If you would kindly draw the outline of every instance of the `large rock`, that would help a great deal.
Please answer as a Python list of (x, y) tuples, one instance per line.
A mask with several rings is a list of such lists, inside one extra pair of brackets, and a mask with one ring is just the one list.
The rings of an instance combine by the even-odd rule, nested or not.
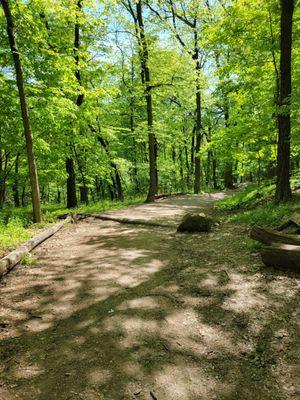
[(212, 224), (212, 218), (207, 216), (204, 214), (187, 213), (184, 217), (177, 229), (178, 232), (209, 232), (211, 228)]

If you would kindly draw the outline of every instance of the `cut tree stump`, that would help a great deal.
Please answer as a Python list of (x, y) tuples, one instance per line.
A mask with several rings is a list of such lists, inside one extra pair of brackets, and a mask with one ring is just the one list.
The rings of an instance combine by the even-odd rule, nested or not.
[(68, 216), (65, 220), (49, 228), (37, 235), (33, 237), (13, 251), (0, 260), (0, 277), (8, 273), (16, 265), (21, 261), (22, 257), (31, 251), (36, 247), (47, 239), (52, 236), (58, 231), (67, 223), (72, 221), (72, 217)]
[(274, 244), (271, 246), (261, 248), (261, 254), (262, 260), (266, 266), (277, 267), (284, 268), (284, 269), (288, 268), (300, 271), (300, 246), (298, 246), (287, 244)]
[(258, 241), (264, 244), (269, 245), (273, 243), (280, 243), (284, 244), (299, 245), (300, 247), (300, 235), (295, 235), (280, 233), (271, 229), (264, 228), (257, 226), (256, 226), (251, 229), (250, 233), (250, 237), (253, 239)]

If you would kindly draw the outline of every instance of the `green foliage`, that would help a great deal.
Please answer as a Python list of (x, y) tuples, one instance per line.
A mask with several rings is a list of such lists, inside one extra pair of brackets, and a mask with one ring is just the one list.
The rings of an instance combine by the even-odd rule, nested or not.
[(253, 184), (247, 186), (223, 200), (217, 202), (216, 207), (217, 209), (226, 213), (226, 218), (230, 220), (243, 223), (249, 225), (275, 226), (280, 224), (282, 220), (286, 218), (295, 211), (299, 211), (300, 209), (299, 195), (295, 194), (293, 200), (289, 202), (280, 204), (274, 204), (273, 198), (274, 190), (274, 185), (267, 184), (259, 186)]
[(30, 266), (31, 265), (35, 265), (37, 263), (37, 259), (33, 257), (31, 253), (26, 253), (28, 254), (23, 255), (21, 259), (21, 264)]
[[(151, 76), (151, 93), (153, 101), (153, 130), (157, 139), (157, 157), (159, 192), (192, 192), (194, 181), (196, 91), (201, 93), (201, 192), (224, 187), (224, 176), (230, 164), (235, 182), (250, 181), (256, 182), (231, 198), (219, 203), (219, 209), (225, 211), (242, 210), (238, 218), (271, 222), (279, 219), (284, 210), (268, 205), (274, 193), (274, 185), (262, 183), (273, 174), (276, 161), (277, 133), (276, 113), (280, 111), (276, 105), (278, 90), (276, 76), (279, 66), (280, 5), (278, 1), (239, 0), (232, 2), (188, 0), (184, 1), (142, 0)], [(57, 214), (66, 212), (66, 157), (74, 160), (78, 201), (83, 187), (88, 189), (89, 205), (78, 210), (98, 211), (117, 206), (109, 200), (116, 197), (116, 169), (120, 176), (125, 199), (146, 198), (149, 182), (149, 168), (147, 114), (144, 85), (141, 79), (140, 43), (136, 40), (136, 30), (128, 3), (135, 9), (136, 1), (106, 0), (86, 0), (81, 11), (74, 0), (41, 0), (23, 1), (10, 1), (16, 28), (18, 45), (23, 66), (45, 222), (53, 222)], [(19, 217), (25, 229), (31, 225), (30, 195), (26, 155), (19, 101), (3, 10), (0, 6), (0, 204), (4, 227), (10, 218)], [(295, 6), (293, 45), (291, 164), (294, 186), (299, 185), (300, 117), (300, 8)], [(75, 26), (79, 28), (81, 47), (74, 52)], [(22, 208), (12, 208), (16, 196), (22, 204)], [(81, 106), (76, 105), (79, 93), (85, 96)], [(197, 68), (195, 48), (198, 49), (199, 68)], [(175, 11), (172, 22), (172, 6)]]
[(278, 204), (276, 205), (271, 202), (264, 205), (259, 206), (255, 209), (247, 211), (243, 211), (232, 216), (232, 220), (250, 225), (277, 226), (285, 219), (295, 211), (300, 211), (300, 206), (299, 199), (286, 203)]
[(263, 185), (249, 184), (244, 187), (233, 194), (224, 199), (219, 201), (216, 206), (219, 210), (224, 211), (232, 211), (252, 209), (258, 206), (263, 203), (271, 201), (273, 197), (275, 189), (275, 184), (263, 184)]
[[(43, 213), (44, 221), (39, 224), (32, 224), (31, 211), (29, 207), (25, 208), (7, 208), (0, 210), (0, 258), (5, 253), (12, 250), (20, 244), (24, 242), (40, 230), (45, 228), (51, 224), (57, 222), (57, 217), (58, 215), (70, 213), (70, 211), (61, 205), (45, 204), (43, 207)], [(144, 199), (140, 197), (136, 197), (134, 198), (128, 198), (124, 203), (120, 202), (114, 202), (107, 200), (93, 204), (89, 206), (83, 206), (70, 210), (74, 213), (78, 212), (95, 213), (116, 209), (135, 204), (140, 204)]]
[(15, 216), (15, 217), (10, 218), (5, 225), (2, 217), (1, 219), (0, 228), (0, 256), (4, 256), (4, 252), (14, 249), (18, 245), (31, 237), (33, 233), (28, 230), (24, 227), (23, 222), (20, 218)]

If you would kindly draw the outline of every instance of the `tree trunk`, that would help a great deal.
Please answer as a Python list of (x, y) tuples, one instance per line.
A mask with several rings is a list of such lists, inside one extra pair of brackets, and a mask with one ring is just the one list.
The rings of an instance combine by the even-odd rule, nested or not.
[[(72, 208), (77, 206), (76, 187), (76, 177), (74, 163), (73, 158), (72, 160), (69, 156), (66, 160), (66, 170), (68, 174), (67, 183), (67, 208)], [(76, 66), (75, 73), (75, 77), (77, 81), (79, 86), (81, 86), (81, 77), (79, 65), (80, 36), (80, 25), (78, 21), (78, 15), (76, 21), (74, 28), (74, 52), (75, 68)], [(84, 94), (79, 92), (76, 99), (76, 104), (79, 108), (84, 100)], [(79, 14), (82, 9), (82, 1), (78, 0), (77, 5), (77, 10)]]
[(37, 171), (34, 153), (31, 129), (24, 83), (23, 72), (20, 56), (15, 37), (15, 33), (13, 20), (10, 9), (8, 0), (1, 0), (3, 7), (7, 23), (7, 31), (15, 68), (17, 84), (19, 95), (23, 125), (26, 143), (26, 147), (29, 170), (29, 175), (31, 187), (31, 191), (33, 211), (33, 218), (34, 222), (41, 222), (41, 210), (39, 192), (39, 188)]
[(80, 192), (80, 199), (81, 203), (86, 203), (84, 204), (88, 205), (88, 187), (86, 186), (81, 186), (80, 188), (79, 186)]
[(290, 98), (292, 89), (291, 82), (291, 68), (292, 46), (292, 28), (294, 5), (294, 0), (281, 0), (281, 14), (280, 61), (280, 79), (279, 102), (278, 106), (280, 107), (278, 115), (278, 134), (277, 157), (277, 178), (275, 200), (277, 202), (285, 201), (291, 198), (290, 175), (290, 137), (291, 131), (290, 110), (291, 102)]
[(6, 176), (5, 165), (4, 167), (3, 158), (2, 151), (0, 148), (0, 208), (2, 208), (4, 204), (5, 200), (6, 190)]
[(67, 208), (73, 208), (77, 207), (76, 185), (76, 179), (74, 166), (74, 162), (72, 158), (67, 158), (66, 161), (66, 170), (68, 175), (67, 180)]
[(149, 65), (149, 57), (148, 48), (145, 35), (144, 24), (142, 12), (142, 5), (141, 0), (137, 0), (136, 9), (139, 35), (140, 39), (140, 43), (141, 67), (142, 82), (145, 86), (145, 94), (147, 113), (148, 135), (149, 168), (149, 188), (146, 202), (153, 202), (158, 189), (157, 160), (157, 145), (156, 138), (155, 134), (153, 130), (153, 112), (151, 88), (151, 79)]
[[(116, 164), (113, 160), (109, 150), (108, 147), (108, 143), (101, 137), (103, 136), (98, 135), (98, 140), (104, 149), (110, 161), (110, 164), (114, 171), (115, 177), (113, 180), (116, 193), (116, 198), (120, 201), (124, 201), (124, 197), (123, 192), (121, 178), (119, 171), (119, 170)], [(95, 129), (91, 127), (92, 131), (93, 130)]]
[(26, 205), (26, 186), (24, 185), (22, 189), (21, 201), (22, 207), (25, 207)]
[(217, 177), (217, 172), (216, 174), (217, 168), (217, 163), (215, 157), (215, 155), (213, 155), (212, 166), (213, 185), (213, 188), (216, 189), (218, 188)]
[[(226, 189), (232, 189), (234, 188), (233, 179), (233, 168), (232, 163), (231, 161), (227, 161), (225, 165), (224, 178), (224, 185)], [(225, 127), (228, 128), (229, 126), (229, 109), (227, 105), (227, 100), (224, 100), (225, 108), (224, 115), (225, 123)]]
[(20, 206), (19, 189), (19, 152), (16, 157), (15, 164), (15, 170), (13, 186), (13, 194), (15, 208)]
[(61, 192), (59, 188), (57, 188), (57, 192), (56, 201), (59, 205), (61, 202)]
[(199, 151), (200, 153), (201, 139), (201, 129), (202, 125), (201, 118), (202, 118), (201, 113), (201, 96), (200, 77), (201, 67), (199, 59), (198, 36), (197, 31), (195, 26), (194, 36), (195, 44), (195, 48), (193, 58), (196, 63), (196, 109), (195, 132), (195, 164), (194, 187), (194, 193), (197, 194), (200, 192), (201, 168), (200, 161), (200, 156)]
[(226, 189), (232, 189), (234, 188), (233, 179), (232, 167), (232, 163), (228, 162), (230, 163), (226, 163), (225, 167), (224, 178), (224, 185)]

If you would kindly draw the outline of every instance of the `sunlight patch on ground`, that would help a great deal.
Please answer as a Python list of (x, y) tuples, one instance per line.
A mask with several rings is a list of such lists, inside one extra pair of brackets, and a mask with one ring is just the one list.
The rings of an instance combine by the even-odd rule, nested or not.
[[(178, 360), (178, 364), (175, 366), (166, 366), (160, 371), (156, 372), (154, 377), (156, 398), (179, 400), (203, 399), (211, 400), (214, 393), (215, 397), (217, 393), (224, 395), (229, 392), (229, 385), (216, 380), (210, 376), (199, 366), (185, 365), (187, 364), (181, 365), (180, 360)], [(170, 377), (172, 377), (172, 381), (170, 383)]]
[(269, 302), (268, 298), (264, 295), (256, 291), (260, 285), (260, 281), (258, 277), (252, 276), (251, 278), (241, 274), (230, 274), (231, 281), (226, 287), (226, 288), (234, 290), (234, 294), (233, 294), (226, 300), (224, 302), (222, 308), (238, 312), (249, 312), (253, 309), (265, 308), (265, 307), (269, 306)]

